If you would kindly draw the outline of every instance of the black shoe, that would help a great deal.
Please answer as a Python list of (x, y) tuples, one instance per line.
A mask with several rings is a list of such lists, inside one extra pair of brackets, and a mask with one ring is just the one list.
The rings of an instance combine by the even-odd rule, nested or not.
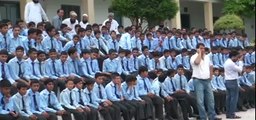
[(225, 117), (228, 119), (241, 119), (241, 117), (239, 116), (234, 115), (236, 116)]
[(250, 104), (251, 108), (255, 108), (255, 105), (254, 104)]
[(247, 105), (246, 103), (245, 108), (250, 109), (251, 107), (248, 103)]
[(247, 109), (243, 106), (239, 108), (239, 111), (247, 111)]
[(222, 120), (222, 118), (215, 117), (214, 120)]

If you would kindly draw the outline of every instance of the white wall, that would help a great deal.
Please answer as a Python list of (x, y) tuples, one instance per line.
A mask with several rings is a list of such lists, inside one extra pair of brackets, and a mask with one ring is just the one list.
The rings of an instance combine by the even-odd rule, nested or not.
[(244, 19), (245, 25), (245, 33), (247, 33), (249, 40), (255, 40), (255, 17), (251, 18)]

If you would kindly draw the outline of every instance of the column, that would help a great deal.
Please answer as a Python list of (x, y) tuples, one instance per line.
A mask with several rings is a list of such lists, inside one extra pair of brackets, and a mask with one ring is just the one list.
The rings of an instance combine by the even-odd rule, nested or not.
[(171, 20), (171, 28), (174, 28), (181, 29), (181, 19), (180, 15), (181, 17), (180, 12), (180, 0), (175, 0), (176, 4), (177, 2), (178, 10), (175, 17), (172, 19)]
[(208, 1), (209, 2), (205, 2), (204, 5), (204, 14), (205, 28), (206, 28), (211, 31), (213, 32), (213, 13), (212, 2)]
[(82, 11), (85, 12), (80, 14), (82, 14), (86, 13), (88, 15), (89, 19), (89, 23), (91, 24), (95, 23), (95, 13), (94, 4), (94, 0), (81, 0)]
[(33, 0), (20, 0), (20, 16), (23, 21), (24, 19), (24, 13), (25, 7), (28, 2), (32, 1)]

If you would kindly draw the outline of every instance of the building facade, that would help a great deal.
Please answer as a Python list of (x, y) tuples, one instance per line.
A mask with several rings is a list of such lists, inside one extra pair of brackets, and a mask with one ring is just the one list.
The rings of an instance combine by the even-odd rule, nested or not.
[[(171, 20), (167, 20), (164, 22), (165, 26), (179, 28), (189, 28), (193, 27), (200, 28), (206, 28), (213, 31), (213, 24), (215, 20), (222, 16), (223, 0), (174, 0), (178, 3), (179, 9), (180, 9), (176, 15), (176, 17)], [(65, 17), (68, 17), (69, 11), (74, 10), (79, 14), (78, 19), (80, 20), (80, 16), (85, 13), (89, 15), (89, 23), (96, 23), (100, 24), (106, 19), (109, 12), (111, 12), (109, 9), (112, 0), (41, 0), (40, 2), (46, 12), (49, 19), (56, 15), (57, 9), (61, 8), (65, 10)], [(14, 22), (19, 18), (23, 18), (24, 14), (24, 10), (26, 3), (32, 0), (0, 0), (0, 19), (8, 18)], [(255, 39), (255, 17), (248, 19), (244, 19), (245, 23), (245, 31), (248, 35), (250, 39)], [(121, 16), (115, 15), (116, 20), (124, 26), (132, 25), (129, 19)]]

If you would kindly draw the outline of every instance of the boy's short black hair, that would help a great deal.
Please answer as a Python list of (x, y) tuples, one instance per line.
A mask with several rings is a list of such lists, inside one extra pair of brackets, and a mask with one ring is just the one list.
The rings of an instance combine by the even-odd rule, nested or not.
[(74, 81), (74, 84), (77, 84), (83, 80), (79, 79), (81, 78), (75, 77), (73, 81)]
[(111, 74), (111, 78), (114, 79), (117, 77), (119, 77), (121, 76), (117, 73), (115, 72)]
[(31, 79), (30, 85), (37, 84), (41, 83), (38, 81), (40, 80), (33, 79)]
[(73, 79), (69, 79), (71, 78), (67, 79), (65, 83), (67, 84), (70, 80), (71, 81), (74, 83)]
[(83, 28), (79, 28), (78, 30), (78, 34), (82, 32), (83, 32), (87, 31)]
[(75, 38), (79, 38), (77, 39), (81, 38), (77, 35), (75, 35), (74, 34), (73, 39)]
[(132, 51), (139, 51), (139, 49), (137, 48), (133, 48)]
[(93, 85), (95, 82), (95, 80), (93, 79), (88, 79), (85, 84), (85, 85), (89, 86), (87, 85)]
[(125, 81), (127, 83), (134, 81), (138, 80), (137, 79), (136, 76), (132, 75), (127, 75)]
[(184, 53), (188, 51), (186, 48), (183, 48), (181, 51), (181, 53)]
[(20, 50), (24, 52), (24, 48), (22, 46), (18, 46), (16, 49), (16, 51)]
[(116, 50), (112, 49), (110, 49), (109, 52), (109, 54), (116, 53)]
[(155, 80), (153, 79), (157, 78), (157, 74), (155, 72), (151, 71), (148, 73), (148, 76), (149, 78)]
[(126, 52), (125, 51), (125, 56), (129, 56), (127, 55), (131, 54), (131, 51), (129, 50), (125, 50)]
[(36, 33), (37, 33), (37, 29), (33, 28), (30, 28), (28, 31), (28, 35), (30, 35)]
[(1, 51), (0, 49), (0, 55), (8, 55), (8, 51), (6, 49), (2, 49)]
[(140, 74), (144, 72), (147, 72), (148, 70), (148, 68), (144, 66), (140, 66), (142, 67), (139, 67), (138, 73)]
[(165, 80), (167, 76), (163, 74), (162, 74), (158, 76), (158, 81), (161, 83), (163, 83)]
[(98, 73), (95, 74), (95, 79), (99, 78), (97, 77), (106, 76), (103, 74), (98, 72)]
[(62, 51), (60, 55), (67, 55), (69, 54), (65, 51)]
[(166, 76), (170, 76), (176, 73), (176, 70), (172, 69), (169, 69), (166, 74), (168, 75)]
[(49, 78), (44, 81), (44, 85), (46, 85), (52, 82), (54, 85), (54, 80), (50, 78)]
[(92, 53), (91, 52), (91, 51), (87, 49), (83, 49), (81, 53), (81, 55), (88, 54)]
[(43, 51), (39, 50), (37, 53), (38, 56), (42, 54), (46, 54), (45, 55), (47, 54)]
[(170, 50), (166, 49), (162, 52), (165, 54), (169, 52), (170, 54)]
[(120, 48), (118, 53), (120, 54), (121, 53), (125, 53), (127, 51), (124, 49)]
[(17, 85), (17, 89), (20, 90), (22, 88), (28, 88), (27, 84), (26, 84), (23, 82), (18, 82)]
[(12, 85), (9, 80), (4, 79), (0, 81), (0, 88), (7, 87), (11, 87)]
[(217, 69), (220, 73), (220, 69), (218, 68), (213, 68), (213, 72), (217, 71)]
[(62, 28), (68, 27), (67, 24), (61, 24), (60, 27), (60, 29), (64, 29)]
[(99, 51), (97, 48), (92, 48), (91, 51), (91, 53), (97, 53), (98, 55)]
[(71, 55), (73, 54), (78, 51), (77, 50), (75, 47), (71, 47), (70, 49), (69, 47), (68, 54)]
[(34, 52), (38, 52), (37, 51), (35, 48), (31, 48), (28, 50), (28, 54), (30, 54)]
[(56, 52), (55, 53), (57, 52), (56, 49), (53, 48), (49, 50), (49, 54), (50, 53)]
[(143, 46), (142, 49), (142, 51), (144, 51), (149, 48), (147, 46)]

